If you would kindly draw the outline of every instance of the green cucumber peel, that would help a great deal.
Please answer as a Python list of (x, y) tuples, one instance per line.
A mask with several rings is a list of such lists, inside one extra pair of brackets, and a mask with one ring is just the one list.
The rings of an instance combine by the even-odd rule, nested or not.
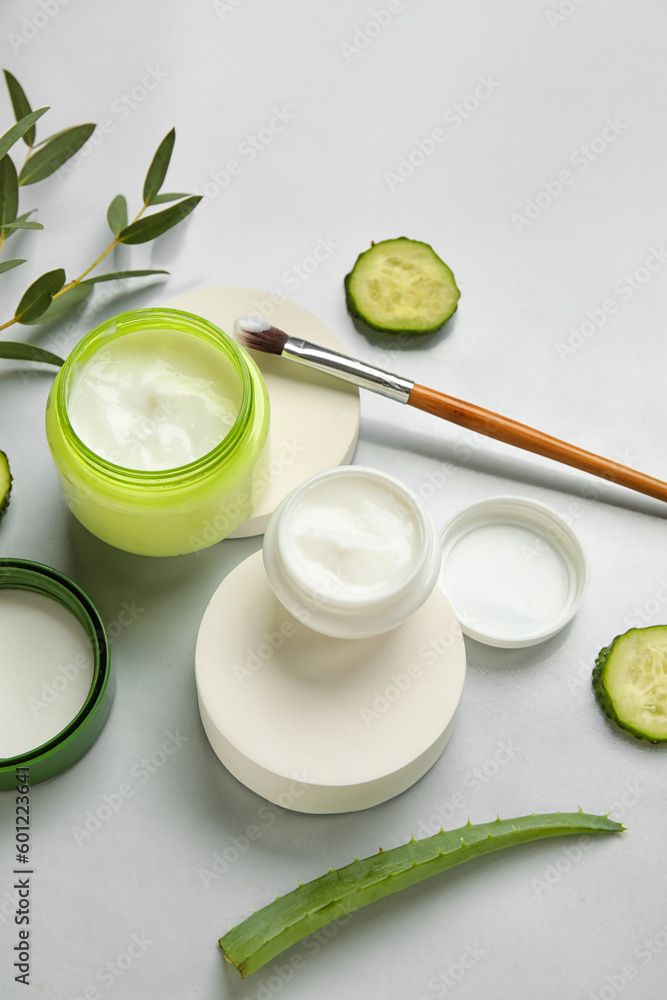
[(4, 514), (9, 504), (12, 483), (13, 479), (6, 454), (0, 449), (0, 519)]
[(624, 826), (605, 815), (586, 814), (581, 809), (573, 813), (559, 812), (526, 816), (480, 824), (469, 824), (455, 830), (443, 831), (423, 840), (411, 839), (409, 843), (352, 863), (340, 869), (329, 869), (328, 873), (276, 899), (227, 932), (219, 941), (226, 959), (236, 967), (244, 978), (302, 939), (330, 922), (393, 893), (455, 866), (494, 851), (546, 837), (624, 831)]
[(595, 696), (602, 709), (612, 722), (638, 739), (654, 744), (667, 743), (667, 686), (665, 682), (665, 657), (667, 653), (667, 625), (657, 625), (631, 629), (615, 637), (610, 644), (602, 649), (596, 659), (592, 680)]

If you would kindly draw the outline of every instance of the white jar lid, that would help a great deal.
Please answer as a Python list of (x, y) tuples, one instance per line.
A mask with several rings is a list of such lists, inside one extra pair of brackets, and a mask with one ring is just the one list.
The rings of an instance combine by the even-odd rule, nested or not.
[(461, 510), (450, 519), (441, 532), (443, 555), (439, 584), (453, 606), (465, 634), (488, 645), (507, 648), (533, 645), (553, 636), (570, 621), (581, 604), (587, 585), (588, 571), (586, 555), (576, 535), (555, 510), (532, 499), (512, 496), (498, 496), (480, 502)]
[(336, 813), (369, 808), (406, 790), (436, 762), (451, 735), (463, 688), (466, 664), (460, 625), (446, 597), (437, 586), (425, 603), (405, 624), (380, 636), (363, 639), (336, 639), (316, 633), (291, 616), (279, 602), (268, 583), (260, 551), (240, 563), (217, 588), (202, 619), (195, 654), (196, 681), (201, 718), (211, 746), (226, 768), (242, 783), (278, 806), (306, 813)]

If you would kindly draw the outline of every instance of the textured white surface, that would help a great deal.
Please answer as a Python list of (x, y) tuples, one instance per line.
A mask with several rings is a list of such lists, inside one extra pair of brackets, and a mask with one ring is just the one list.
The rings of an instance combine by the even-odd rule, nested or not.
[[(32, 792), (33, 986), (13, 983), (12, 871), (15, 809), (11, 793), (0, 797), (0, 992), (3, 997), (115, 997), (125, 1000), (288, 998), (515, 1000), (609, 997), (656, 1000), (666, 982), (665, 748), (643, 745), (611, 729), (593, 700), (589, 675), (598, 650), (631, 625), (665, 622), (667, 604), (665, 506), (366, 394), (356, 461), (397, 474), (423, 498), (440, 526), (464, 504), (503, 492), (531, 496), (569, 516), (590, 557), (592, 582), (573, 624), (546, 644), (517, 651), (492, 650), (467, 640), (468, 674), (456, 728), (441, 760), (409, 792), (371, 810), (330, 818), (278, 812), (227, 774), (208, 744), (198, 716), (193, 673), (194, 642), (204, 609), (223, 577), (259, 546), (259, 539), (228, 541), (197, 555), (161, 561), (127, 555), (100, 544), (75, 522), (61, 501), (43, 433), (43, 412), (52, 372), (24, 374), (4, 361), (0, 370), (0, 441), (16, 475), (11, 508), (0, 525), (0, 553), (53, 564), (86, 589), (116, 634), (111, 647), (119, 686), (111, 717), (96, 746), (74, 768)], [(88, 155), (58, 178), (22, 190), (23, 212), (36, 205), (46, 231), (15, 236), (7, 250), (30, 261), (2, 277), (3, 322), (31, 280), (60, 265), (76, 276), (106, 244), (105, 207), (122, 190), (137, 212), (146, 168), (160, 139), (175, 124), (177, 137), (167, 188), (209, 194), (198, 214), (156, 243), (121, 251), (108, 267), (165, 267), (173, 276), (146, 286), (98, 286), (88, 312), (50, 328), (9, 330), (63, 354), (94, 321), (197, 288), (228, 284), (278, 290), (314, 313), (338, 334), (347, 351), (664, 479), (667, 268), (664, 101), (667, 10), (650, 0), (572, 3), (544, 2), (407, 0), (381, 31), (360, 32), (387, 3), (244, 0), (67, 3), (48, 16), (36, 0), (8, 0), (2, 7), (3, 64), (21, 80), (34, 106), (52, 105), (41, 134), (91, 119), (111, 123)], [(231, 925), (298, 882), (436, 827), (580, 805), (624, 820), (628, 834), (589, 843), (549, 840), (471, 864), (359, 913), (330, 938), (313, 939), (243, 983), (217, 952), (216, 939)], [(458, 311), (443, 331), (421, 342), (365, 338), (344, 309), (342, 278), (370, 241), (404, 234), (430, 242), (452, 268), (463, 292)], [(288, 963), (298, 953), (305, 963), (282, 985)]]

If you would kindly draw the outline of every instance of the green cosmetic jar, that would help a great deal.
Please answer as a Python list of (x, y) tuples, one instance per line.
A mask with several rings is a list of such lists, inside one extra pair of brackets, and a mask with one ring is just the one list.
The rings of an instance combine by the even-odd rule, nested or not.
[[(149, 308), (120, 314), (90, 331), (71, 352), (53, 383), (46, 409), (46, 435), (58, 473), (62, 493), (73, 514), (90, 532), (114, 547), (140, 555), (169, 556), (190, 553), (207, 547), (226, 537), (242, 524), (257, 505), (268, 482), (269, 399), (263, 377), (251, 357), (222, 330), (197, 315), (174, 309)], [(96, 453), (75, 433), (68, 410), (73, 390), (84, 376), (86, 368), (119, 347), (113, 343), (131, 334), (142, 334), (143, 344), (155, 342), (158, 358), (161, 335), (175, 339), (185, 367), (191, 354), (213, 349), (212, 362), (225, 373), (230, 396), (236, 403), (236, 414), (221, 440), (202, 456), (175, 467), (155, 470), (128, 468)], [(178, 389), (173, 390), (172, 404), (179, 405)]]

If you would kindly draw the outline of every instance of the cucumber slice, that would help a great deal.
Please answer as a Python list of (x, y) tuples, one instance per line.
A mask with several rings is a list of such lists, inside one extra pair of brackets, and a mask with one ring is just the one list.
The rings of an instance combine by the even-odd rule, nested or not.
[(9, 504), (9, 500), (11, 489), (12, 478), (7, 457), (3, 451), (0, 451), (0, 518), (3, 516)]
[(455, 312), (460, 294), (451, 270), (426, 243), (402, 237), (372, 244), (371, 248), (360, 255), (351, 271), (344, 280), (348, 311), (373, 329), (394, 333), (426, 334), (437, 330)]
[(655, 743), (667, 741), (667, 624), (638, 629), (634, 628), (615, 638), (609, 646), (602, 649), (596, 660), (593, 676), (593, 685), (596, 696), (605, 713), (620, 726), (637, 737)]

